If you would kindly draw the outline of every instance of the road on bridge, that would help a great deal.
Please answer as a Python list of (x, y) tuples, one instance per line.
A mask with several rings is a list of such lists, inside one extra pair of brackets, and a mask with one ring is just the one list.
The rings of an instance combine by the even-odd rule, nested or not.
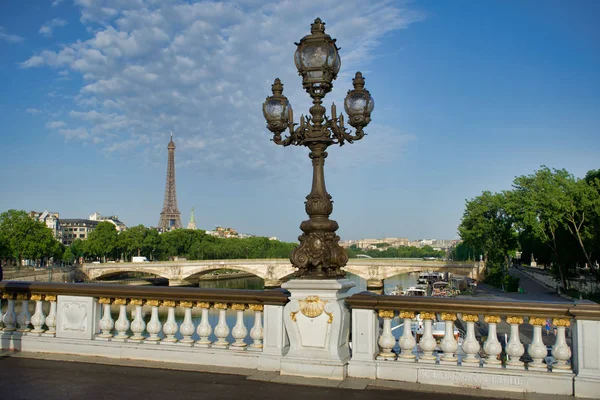
[[(401, 390), (376, 390), (383, 388), (373, 385), (367, 385), (365, 390), (354, 390), (345, 388), (305, 386), (284, 384), (254, 380), (243, 375), (234, 375), (159, 369), (45, 360), (16, 357), (0, 357), (0, 399), (21, 400), (95, 400), (133, 400), (137, 399), (152, 400), (179, 399), (177, 400), (220, 399), (261, 400), (265, 399), (290, 400), (374, 400), (440, 400), (441, 393)], [(476, 400), (476, 397), (448, 393), (451, 389), (464, 393), (469, 392), (469, 388), (448, 388), (441, 387), (433, 389), (446, 392), (442, 395), (444, 400)]]

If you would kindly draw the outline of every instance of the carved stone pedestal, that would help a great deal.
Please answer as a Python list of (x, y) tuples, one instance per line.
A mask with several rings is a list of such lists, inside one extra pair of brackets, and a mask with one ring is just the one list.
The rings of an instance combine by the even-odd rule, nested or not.
[(349, 332), (350, 314), (344, 303), (344, 298), (348, 297), (348, 290), (356, 285), (348, 279), (329, 279), (321, 280), (295, 279), (281, 286), (291, 292), (290, 302), (284, 307), (284, 323), (289, 336), (290, 344), (289, 351), (281, 360), (281, 374), (342, 380), (347, 376), (347, 363), (350, 357), (349, 340)]

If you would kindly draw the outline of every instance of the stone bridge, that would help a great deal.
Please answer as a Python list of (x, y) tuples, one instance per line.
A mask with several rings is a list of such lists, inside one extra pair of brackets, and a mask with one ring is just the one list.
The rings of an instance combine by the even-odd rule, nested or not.
[[(91, 281), (128, 272), (140, 272), (159, 276), (168, 279), (170, 286), (186, 285), (211, 271), (222, 269), (237, 270), (255, 275), (265, 280), (265, 287), (279, 287), (295, 270), (288, 259), (245, 259), (241, 260), (208, 260), (186, 261), (130, 263), (86, 264), (81, 268)], [(484, 268), (483, 263), (466, 263), (417, 259), (365, 259), (358, 258), (349, 260), (348, 264), (344, 269), (348, 272), (359, 276), (366, 280), (368, 288), (382, 288), (384, 279), (400, 274), (424, 271), (435, 271), (448, 272), (477, 279), (482, 275)]]

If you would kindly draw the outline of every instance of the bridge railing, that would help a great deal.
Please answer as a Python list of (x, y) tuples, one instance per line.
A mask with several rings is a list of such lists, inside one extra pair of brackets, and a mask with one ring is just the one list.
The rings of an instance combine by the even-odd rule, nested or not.
[[(600, 396), (598, 383), (600, 368), (600, 305), (589, 302), (577, 304), (567, 303), (451, 299), (407, 297), (379, 295), (364, 292), (347, 298), (346, 302), (352, 309), (352, 324), (353, 352), (348, 372), (351, 377), (379, 378), (439, 385), (449, 385), (484, 389), (571, 395), (596, 398)], [(544, 334), (547, 323), (550, 331)]]
[[(589, 302), (563, 303), (422, 298), (376, 295), (365, 292), (345, 297), (345, 306), (351, 309), (351, 325), (342, 324), (325, 302), (306, 291), (305, 306), (324, 306), (315, 314), (307, 307), (300, 316), (288, 301), (289, 293), (281, 290), (228, 290), (175, 287), (138, 287), (115, 285), (20, 282), (0, 282), (2, 321), (0, 349), (45, 353), (80, 354), (94, 356), (280, 371), (290, 348), (289, 338), (298, 337), (286, 332), (285, 323), (298, 322), (290, 325), (309, 338), (313, 330), (326, 329), (329, 336), (341, 338), (335, 346), (349, 346), (347, 339), (350, 334), (351, 356), (343, 360), (346, 376), (515, 392), (530, 392), (600, 398), (600, 306)], [(544, 335), (543, 331), (548, 320), (556, 330)], [(298, 368), (304, 376), (315, 376), (311, 370)], [(318, 346), (316, 342), (308, 340), (309, 346)]]
[(109, 357), (164, 361), (269, 370), (278, 370), (280, 359), (288, 345), (283, 322), (283, 307), (288, 301), (288, 293), (281, 290), (238, 290), (160, 287), (139, 287), (99, 284), (73, 284), (22, 282), (0, 282), (3, 310), (0, 337), (2, 349), (51, 353), (70, 353)]

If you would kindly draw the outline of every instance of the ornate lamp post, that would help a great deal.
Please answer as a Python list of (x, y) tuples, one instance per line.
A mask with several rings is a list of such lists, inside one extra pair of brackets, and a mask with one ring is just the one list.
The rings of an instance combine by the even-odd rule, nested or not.
[[(268, 97), (263, 105), (263, 113), (266, 119), (268, 128), (273, 134), (273, 143), (284, 146), (300, 145), (309, 147), (313, 168), (312, 190), (306, 198), (305, 207), (309, 219), (301, 223), (300, 228), (304, 233), (299, 237), (300, 245), (292, 253), (290, 257), (293, 266), (299, 268), (295, 277), (311, 279), (329, 279), (342, 278), (346, 274), (340, 269), (347, 264), (348, 258), (346, 252), (339, 244), (339, 237), (335, 233), (339, 226), (337, 222), (329, 219), (334, 205), (326, 189), (324, 177), (324, 162), (327, 155), (326, 149), (331, 145), (349, 143), (363, 138), (365, 134), (363, 130), (371, 120), (370, 116), (374, 106), (374, 101), (370, 94), (364, 87), (364, 79), (359, 71), (353, 80), (354, 89), (349, 91), (344, 102), (349, 124), (356, 129), (354, 135), (345, 127), (343, 114), (337, 114), (336, 105), (332, 104), (330, 118), (325, 115), (326, 109), (322, 105), (323, 97), (331, 91), (341, 65), (336, 40), (325, 33), (325, 23), (318, 17), (311, 26), (311, 33), (296, 43), (295, 64), (302, 79), (304, 88), (314, 101), (309, 110), (310, 116), (301, 115), (299, 124), (294, 122), (292, 108), (287, 98), (283, 94), (283, 85), (279, 79), (275, 79), (272, 88), (273, 95)], [(282, 133), (287, 130), (289, 135), (282, 139)]]

